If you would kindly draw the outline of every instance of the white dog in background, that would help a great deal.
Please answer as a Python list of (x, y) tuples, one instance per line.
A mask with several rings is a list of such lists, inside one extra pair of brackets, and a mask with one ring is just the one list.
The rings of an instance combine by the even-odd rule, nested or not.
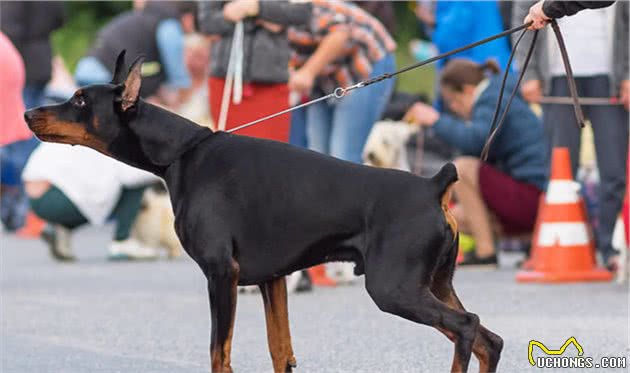
[[(411, 172), (411, 167), (409, 163), (406, 145), (411, 136), (418, 132), (419, 127), (410, 125), (408, 123), (399, 121), (380, 121), (374, 124), (366, 142), (362, 153), (362, 157), (364, 164), (376, 167), (391, 168)], [(354, 267), (353, 263), (338, 262), (326, 264), (326, 271), (329, 276), (341, 284), (353, 282), (355, 278), (354, 271)]]
[(411, 172), (411, 167), (409, 162), (406, 145), (412, 135), (418, 133), (419, 127), (411, 125), (405, 122), (391, 121), (381, 121), (374, 124), (363, 150), (362, 156), (364, 164), (377, 167), (390, 168)]
[(174, 225), (174, 216), (169, 197), (167, 193), (159, 193), (148, 188), (143, 195), (143, 206), (134, 223), (132, 230), (132, 236), (148, 247), (161, 248), (165, 249), (169, 258), (176, 258), (182, 254), (183, 248), (175, 232)]

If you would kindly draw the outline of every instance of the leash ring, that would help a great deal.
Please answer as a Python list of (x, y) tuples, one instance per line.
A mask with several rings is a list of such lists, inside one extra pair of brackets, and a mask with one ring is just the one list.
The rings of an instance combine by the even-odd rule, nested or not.
[(334, 90), (333, 94), (335, 98), (340, 99), (344, 97), (346, 93), (346, 89), (339, 87)]

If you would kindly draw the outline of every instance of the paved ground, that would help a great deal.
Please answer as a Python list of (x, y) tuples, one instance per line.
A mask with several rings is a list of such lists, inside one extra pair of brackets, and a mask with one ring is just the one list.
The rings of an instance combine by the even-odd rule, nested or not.
[[(20, 240), (4, 235), (1, 241), (1, 283), (2, 297), (1, 372), (206, 372), (209, 365), (207, 351), (209, 323), (205, 285), (201, 273), (190, 259), (141, 263), (109, 263), (104, 258), (108, 230), (87, 229), (79, 232), (74, 240), (79, 262), (74, 264), (53, 263), (41, 242)], [(582, 345), (586, 356), (628, 356), (628, 287), (615, 284), (601, 284), (544, 286), (515, 284), (512, 266), (504, 265), (500, 271), (459, 271), (456, 276), (456, 288), (468, 309), (480, 315), (483, 323), (504, 337), (506, 345), (500, 367), (505, 372), (538, 371), (527, 364), (527, 348), (529, 339), (538, 339), (551, 348), (557, 348), (570, 336), (575, 336)], [(359, 281), (357, 285), (334, 289), (317, 289), (314, 293), (291, 296), (289, 301), (294, 347), (299, 366), (297, 372), (437, 372), (449, 370), (452, 351), (451, 343), (436, 331), (381, 313), (371, 301)], [(262, 305), (259, 294), (239, 296), (232, 361), (235, 372), (270, 372), (271, 363), (267, 353)]]

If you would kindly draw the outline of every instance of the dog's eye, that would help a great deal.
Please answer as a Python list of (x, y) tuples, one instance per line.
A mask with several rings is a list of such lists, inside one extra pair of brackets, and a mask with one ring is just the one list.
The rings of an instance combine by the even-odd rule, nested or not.
[(85, 104), (85, 100), (83, 96), (75, 96), (72, 101), (73, 105), (74, 105), (78, 107), (84, 107), (86, 103)]

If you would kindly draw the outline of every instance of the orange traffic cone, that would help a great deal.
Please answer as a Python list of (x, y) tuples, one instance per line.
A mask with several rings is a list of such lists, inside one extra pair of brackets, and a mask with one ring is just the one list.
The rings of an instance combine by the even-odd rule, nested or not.
[(309, 275), (314, 286), (335, 286), (337, 285), (336, 281), (330, 278), (326, 274), (326, 269), (325, 264), (321, 264), (310, 268), (308, 270)]
[(29, 211), (26, 216), (25, 223), (23, 227), (19, 229), (16, 233), (18, 237), (25, 238), (39, 238), (46, 224), (46, 222), (40, 218), (31, 211)]
[(520, 271), (516, 277), (518, 282), (566, 282), (589, 281), (608, 281), (612, 280), (612, 274), (605, 270), (597, 268), (594, 253), (594, 244), (587, 223), (585, 209), (579, 192), (579, 184), (573, 180), (570, 163), (570, 158), (568, 148), (555, 148), (553, 152), (551, 177), (544, 203), (539, 211), (539, 227), (532, 249), (535, 253), (532, 271)]

